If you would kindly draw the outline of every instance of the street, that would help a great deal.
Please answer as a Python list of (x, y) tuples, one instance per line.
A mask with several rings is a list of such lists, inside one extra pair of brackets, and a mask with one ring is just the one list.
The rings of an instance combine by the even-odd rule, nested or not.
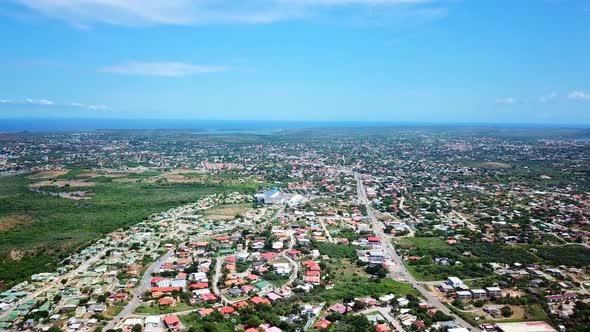
[(171, 249), (162, 256), (156, 261), (150, 265), (143, 275), (141, 280), (139, 286), (134, 289), (131, 295), (131, 299), (120, 313), (115, 317), (105, 326), (104, 330), (113, 329), (117, 324), (121, 323), (122, 319), (132, 314), (135, 310), (141, 303), (142, 294), (146, 291), (151, 287), (151, 283), (152, 273), (156, 271), (165, 261), (173, 255), (175, 249)]
[(415, 289), (419, 291), (425, 299), (437, 309), (446, 314), (453, 317), (460, 325), (473, 331), (479, 331), (479, 328), (473, 326), (453, 313), (442, 303), (422, 286), (409, 272), (403, 263), (403, 261), (394, 248), (390, 236), (384, 233), (384, 225), (376, 217), (373, 209), (368, 199), (359, 173), (354, 173), (357, 180), (357, 191), (359, 201), (366, 206), (367, 213), (371, 221), (374, 233), (381, 239), (384, 246), (384, 249), (392, 258), (395, 264), (391, 273), (400, 273), (404, 279), (411, 283)]

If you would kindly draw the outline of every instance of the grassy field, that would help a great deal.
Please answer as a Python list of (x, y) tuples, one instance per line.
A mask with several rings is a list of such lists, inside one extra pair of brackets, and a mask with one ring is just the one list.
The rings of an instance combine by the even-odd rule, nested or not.
[(104, 316), (109, 317), (115, 317), (124, 309), (125, 305), (126, 304), (121, 303), (117, 303), (108, 307), (106, 311), (104, 312)]
[(358, 297), (369, 296), (378, 297), (386, 294), (393, 293), (397, 295), (417, 294), (410, 283), (399, 282), (391, 279), (378, 279), (374, 280), (370, 279), (366, 272), (348, 259), (338, 259), (338, 263), (332, 262), (330, 265), (330, 275), (334, 284), (332, 289), (319, 290), (309, 296), (310, 300), (335, 302), (348, 297)]
[(232, 219), (237, 215), (243, 214), (252, 208), (252, 203), (240, 203), (238, 204), (232, 204), (220, 205), (204, 211), (203, 212), (204, 217), (216, 220), (228, 220)]
[[(53, 269), (58, 261), (72, 252), (81, 248), (105, 234), (122, 227), (128, 227), (144, 219), (154, 213), (197, 200), (200, 196), (213, 193), (240, 191), (252, 192), (257, 189), (257, 184), (252, 183), (232, 184), (164, 184), (131, 182), (127, 183), (106, 182), (97, 184), (92, 187), (92, 196), (89, 200), (79, 201), (55, 197), (29, 190), (29, 185), (33, 180), (25, 176), (0, 177), (0, 221), (4, 226), (0, 228), (0, 287), (8, 287), (27, 278), (32, 274)], [(76, 179), (75, 175), (84, 172), (80, 170), (63, 176), (69, 179)]]
[(534, 305), (529, 305), (525, 306), (525, 315), (527, 319), (527, 320), (538, 321), (544, 321), (546, 320), (548, 316), (547, 314), (542, 307), (538, 304), (532, 304)]
[(135, 312), (142, 314), (157, 315), (166, 314), (185, 311), (198, 309), (197, 307), (191, 306), (183, 302), (179, 302), (174, 306), (167, 306), (161, 307), (156, 303), (152, 306), (148, 306), (142, 305), (136, 308)]
[(445, 241), (439, 238), (431, 237), (408, 237), (404, 238), (395, 240), (395, 244), (399, 247), (404, 249), (419, 248), (423, 248), (430, 251), (447, 250), (451, 247)]

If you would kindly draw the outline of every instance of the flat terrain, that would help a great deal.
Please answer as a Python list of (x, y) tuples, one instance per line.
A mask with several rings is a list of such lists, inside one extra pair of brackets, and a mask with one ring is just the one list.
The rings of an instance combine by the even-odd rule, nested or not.
[(393, 293), (399, 296), (406, 295), (412, 293), (417, 294), (410, 283), (399, 282), (391, 279), (371, 279), (369, 275), (362, 269), (348, 259), (344, 258), (332, 258), (332, 261), (328, 264), (330, 277), (335, 286), (331, 289), (324, 289), (326, 290), (314, 289), (312, 292), (305, 295), (309, 300), (321, 302), (326, 301), (331, 302), (335, 302), (345, 298), (352, 297), (351, 298), (369, 296), (377, 297), (388, 294)]
[[(253, 192), (259, 185), (254, 183), (223, 183), (177, 184), (134, 182), (124, 183), (95, 181), (91, 189), (92, 197), (81, 202), (32, 191), (30, 185), (39, 181), (78, 181), (86, 183), (88, 170), (76, 170), (68, 173), (40, 174), (41, 178), (22, 176), (0, 177), (0, 286), (9, 287), (35, 273), (52, 270), (60, 259), (64, 258), (71, 252), (79, 249), (109, 232), (135, 224), (150, 215), (186, 203), (196, 201), (199, 196), (212, 193), (239, 191)], [(54, 192), (60, 188), (50, 187), (39, 187)], [(57, 178), (47, 178), (51, 175)]]
[[(396, 246), (403, 250), (407, 250), (408, 256), (417, 256), (423, 258), (418, 261), (405, 261), (405, 265), (415, 278), (422, 281), (432, 281), (443, 280), (451, 274), (463, 278), (474, 278), (479, 279), (491, 275), (492, 271), (483, 269), (479, 264), (484, 263), (502, 263), (543, 262), (548, 264), (559, 265), (564, 264), (581, 268), (590, 265), (590, 248), (575, 244), (551, 246), (547, 245), (530, 245), (522, 244), (512, 245), (479, 243), (475, 241), (464, 241), (458, 244), (450, 245), (440, 238), (436, 237), (413, 237), (395, 240)], [(446, 257), (450, 259), (453, 265), (449, 266), (437, 264), (433, 261), (433, 257)], [(454, 265), (457, 260), (462, 264)], [(468, 256), (463, 254), (469, 252)]]
[(210, 209), (204, 211), (204, 217), (214, 220), (229, 220), (233, 219), (237, 215), (243, 214), (252, 208), (252, 204), (248, 203), (243, 203), (239, 204), (232, 204), (220, 205)]

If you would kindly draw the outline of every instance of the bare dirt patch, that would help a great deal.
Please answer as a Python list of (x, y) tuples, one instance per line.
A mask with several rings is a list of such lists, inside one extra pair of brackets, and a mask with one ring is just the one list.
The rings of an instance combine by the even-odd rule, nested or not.
[(110, 178), (118, 178), (127, 176), (133, 173), (125, 172), (114, 172), (116, 173), (108, 172), (86, 172), (88, 173), (83, 173), (78, 176), (82, 177), (91, 178), (100, 176)]
[(193, 169), (176, 169), (169, 172), (164, 174), (164, 175), (171, 174), (193, 174), (191, 173), (200, 174), (204, 174), (207, 172), (203, 170)]
[(499, 169), (504, 169), (512, 167), (510, 166), (512, 165), (500, 162), (484, 162), (479, 165), (484, 168)]
[(168, 176), (163, 177), (170, 183), (201, 183), (205, 182), (206, 178), (207, 177), (188, 177), (180, 175), (172, 175)]
[(10, 252), (9, 256), (11, 260), (15, 261), (19, 261), (25, 256), (25, 252), (21, 250), (14, 249)]
[(500, 314), (494, 316), (490, 314), (483, 309), (486, 307), (496, 307), (500, 308), (506, 305), (496, 305), (492, 303), (487, 303), (481, 308), (472, 309), (464, 310), (476, 316), (483, 317), (485, 321), (496, 322), (496, 321), (513, 320), (518, 319), (516, 320), (521, 320), (526, 319), (525, 310), (524, 306), (511, 305), (507, 305), (512, 309), (513, 313), (510, 317), (504, 317)]
[(139, 181), (141, 179), (129, 178), (114, 178), (116, 179), (112, 180), (113, 182), (120, 183), (131, 183)]
[(229, 220), (233, 219), (236, 215), (240, 214), (242, 215), (247, 212), (251, 208), (251, 204), (231, 204), (227, 205), (222, 205), (206, 210), (204, 214), (206, 218), (213, 220)]
[(50, 170), (46, 171), (40, 171), (28, 177), (31, 179), (48, 179), (55, 178), (66, 174), (70, 171), (68, 170)]
[(89, 182), (78, 180), (64, 180), (52, 181), (47, 180), (43, 181), (37, 182), (30, 185), (33, 188), (46, 187), (50, 186), (55, 187), (90, 187), (95, 185), (95, 183), (93, 182)]
[(163, 179), (170, 183), (204, 183), (207, 179), (206, 172), (202, 170), (194, 169), (175, 169), (156, 176), (150, 177), (147, 182), (153, 183), (158, 180)]
[(32, 219), (29, 215), (21, 214), (14, 214), (3, 217), (0, 218), (0, 232), (9, 230), (13, 228), (18, 226), (23, 225), (30, 223)]

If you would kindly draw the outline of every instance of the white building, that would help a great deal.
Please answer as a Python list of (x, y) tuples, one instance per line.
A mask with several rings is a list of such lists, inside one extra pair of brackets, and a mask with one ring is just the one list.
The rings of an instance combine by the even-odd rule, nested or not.
[(473, 299), (479, 299), (486, 298), (487, 296), (487, 294), (485, 290), (481, 289), (474, 289), (470, 291), (472, 292)]
[(181, 278), (176, 278), (171, 280), (170, 285), (172, 287), (180, 287), (184, 289), (186, 286), (186, 280)]
[(447, 281), (448, 282), (446, 283), (455, 288), (457, 288), (463, 285), (463, 281), (460, 278), (456, 277), (448, 277)]
[(469, 291), (458, 291), (456, 292), (457, 298), (466, 300), (471, 299), (472, 299), (472, 293)]
[(289, 264), (287, 263), (276, 263), (274, 264), (273, 265), (273, 270), (274, 268), (276, 274), (283, 275), (289, 275), (291, 272), (291, 268)]

